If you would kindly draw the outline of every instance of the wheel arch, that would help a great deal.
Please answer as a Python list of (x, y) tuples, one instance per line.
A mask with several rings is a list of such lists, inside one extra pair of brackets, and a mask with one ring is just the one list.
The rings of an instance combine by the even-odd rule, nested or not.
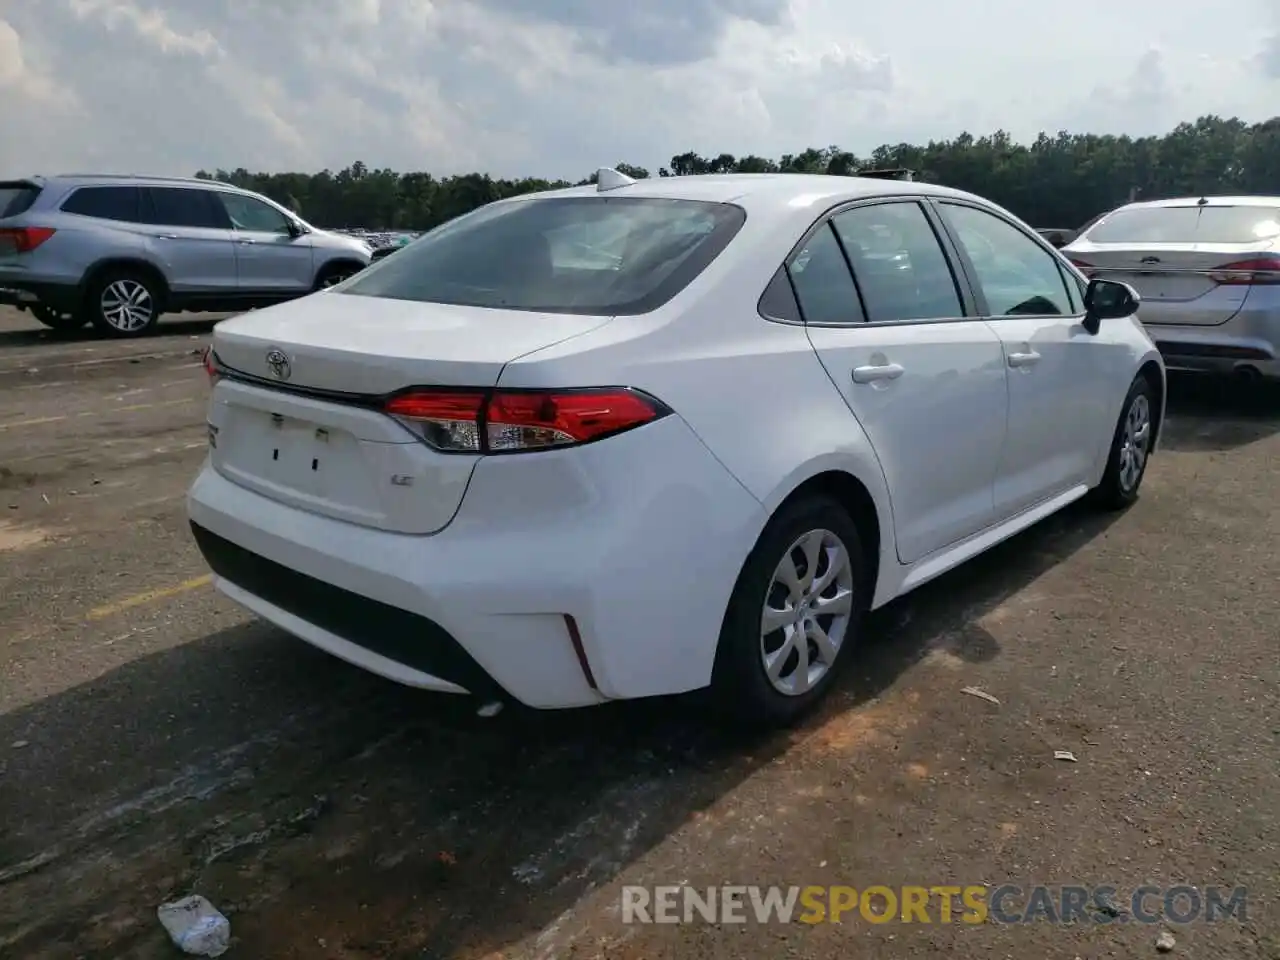
[(1165, 417), (1167, 390), (1167, 380), (1165, 370), (1160, 360), (1154, 357), (1149, 357), (1143, 362), (1136, 375), (1146, 379), (1155, 393), (1158, 415), (1153, 418), (1153, 436), (1150, 451), (1155, 452), (1158, 448)]
[(159, 309), (162, 311), (172, 293), (164, 273), (156, 265), (144, 259), (133, 257), (106, 257), (95, 262), (86, 270), (80, 286), (81, 301), (85, 300), (96, 284), (106, 274), (113, 271), (133, 271), (143, 275), (155, 282)]
[(365, 269), (368, 264), (353, 256), (345, 254), (337, 254), (321, 263), (316, 272), (312, 285), (319, 287), (324, 278), (329, 274), (341, 269), (350, 269), (353, 273)]
[(840, 458), (823, 458), (794, 474), (764, 504), (768, 519), (760, 533), (785, 506), (805, 497), (821, 495), (829, 497), (844, 507), (854, 521), (864, 541), (863, 546), (873, 593), (871, 608), (881, 605), (880, 595), (885, 573), (896, 565), (896, 548), (893, 530), (892, 509), (884, 479), (877, 463), (874, 471), (862, 470)]

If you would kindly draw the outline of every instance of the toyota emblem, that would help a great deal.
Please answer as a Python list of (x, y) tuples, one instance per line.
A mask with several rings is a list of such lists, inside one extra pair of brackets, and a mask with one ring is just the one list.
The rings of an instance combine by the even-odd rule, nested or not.
[(288, 380), (291, 375), (291, 361), (287, 354), (277, 348), (271, 348), (266, 355), (266, 363), (272, 375), (279, 380)]

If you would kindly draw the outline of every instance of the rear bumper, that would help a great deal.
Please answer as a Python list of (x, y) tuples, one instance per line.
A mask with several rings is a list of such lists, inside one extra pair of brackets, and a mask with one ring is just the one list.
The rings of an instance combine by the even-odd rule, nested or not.
[(479, 461), (457, 518), (440, 533), (425, 536), (390, 533), (308, 513), (235, 484), (206, 464), (189, 493), (188, 510), (195, 535), (223, 593), (287, 631), (360, 667), (413, 687), (513, 699), (536, 709), (583, 706), (611, 699), (679, 693), (708, 684), (723, 615), (739, 571), (764, 522), (763, 510), (676, 416), (637, 430), (578, 450)]
[(1268, 377), (1280, 377), (1280, 308), (1273, 312), (1245, 309), (1225, 324), (1214, 326), (1199, 326), (1164, 324), (1144, 324), (1148, 334), (1157, 346), (1169, 370), (1228, 374), (1244, 369), (1254, 370)]
[(33, 281), (21, 278), (8, 277), (0, 272), (0, 305), (14, 306), (24, 309), (40, 304), (45, 305), (62, 312), (72, 312), (80, 306), (80, 288), (76, 285)]

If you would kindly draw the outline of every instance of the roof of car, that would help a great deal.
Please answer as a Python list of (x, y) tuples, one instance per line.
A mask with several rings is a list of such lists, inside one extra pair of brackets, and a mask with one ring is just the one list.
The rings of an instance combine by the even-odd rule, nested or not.
[(1200, 197), (1192, 196), (1137, 202), (1118, 209), (1166, 208), (1171, 207), (1202, 206), (1251, 206), (1280, 207), (1280, 197), (1256, 195), (1254, 196), (1214, 196)]
[(748, 209), (775, 210), (828, 206), (843, 200), (864, 197), (925, 195), (973, 198), (971, 194), (934, 184), (917, 182), (843, 176), (782, 173), (760, 174), (711, 174), (650, 178), (600, 192), (594, 184), (544, 192), (531, 196), (546, 197), (605, 196), (699, 200), (713, 202), (736, 203)]
[(232, 184), (221, 181), (203, 178), (134, 174), (112, 174), (70, 173), (38, 178), (47, 183), (64, 183), (70, 185), (131, 185), (164, 186), (184, 185), (233, 190), (241, 190)]

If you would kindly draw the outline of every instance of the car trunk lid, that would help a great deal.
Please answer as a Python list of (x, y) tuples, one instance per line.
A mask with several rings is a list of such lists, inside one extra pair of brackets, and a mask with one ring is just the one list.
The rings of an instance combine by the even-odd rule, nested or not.
[(270, 499), (326, 517), (407, 534), (428, 534), (444, 528), (456, 513), (478, 456), (437, 452), (383, 411), (382, 397), (409, 386), (493, 387), (507, 361), (605, 324), (609, 318), (542, 314), (413, 303), (325, 292), (219, 323), (214, 332), (212, 350), (221, 369), (209, 415), (212, 465), (227, 478)]
[(579, 335), (608, 322), (608, 317), (540, 313), (415, 302), (352, 295), (327, 291), (263, 310), (251, 312), (216, 325), (212, 347), (224, 365), (243, 374), (290, 388), (375, 397), (414, 385), (489, 387), (495, 384), (505, 364), (523, 355)]
[(1206, 326), (1225, 323), (1241, 310), (1253, 282), (1275, 282), (1267, 275), (1280, 270), (1280, 259), (1270, 246), (1263, 244), (1221, 244), (1124, 246), (1080, 243), (1064, 251), (1087, 276), (1120, 281), (1130, 284), (1142, 297), (1143, 305), (1139, 315), (1151, 322)]

